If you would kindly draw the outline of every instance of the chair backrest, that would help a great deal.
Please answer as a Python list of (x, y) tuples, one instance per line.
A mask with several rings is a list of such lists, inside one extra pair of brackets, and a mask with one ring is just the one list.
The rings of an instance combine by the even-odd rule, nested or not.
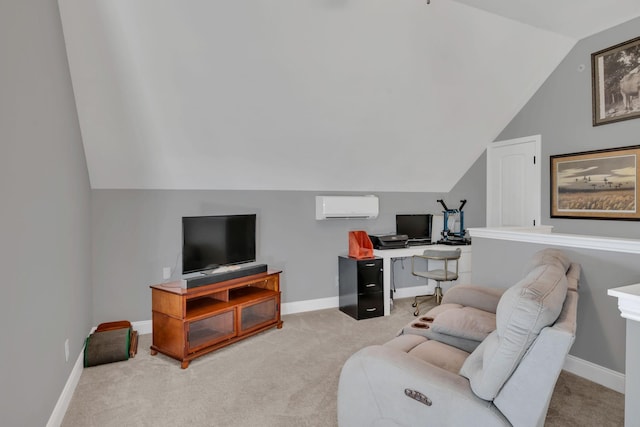
[(426, 258), (437, 260), (455, 260), (460, 258), (461, 254), (461, 248), (457, 248), (455, 249), (450, 249), (443, 250), (433, 249), (428, 249), (424, 250), (423, 255)]
[[(428, 249), (424, 250), (423, 254), (412, 257), (412, 274), (438, 281), (449, 281), (458, 279), (459, 261), (461, 254), (461, 248), (456, 248), (454, 249)], [(420, 258), (427, 259), (427, 271), (421, 272), (416, 272), (414, 266), (414, 258)], [(432, 269), (429, 263), (431, 261), (443, 261), (444, 265), (442, 268)], [(451, 271), (450, 262), (455, 262), (455, 271)]]
[[(444, 260), (444, 265), (443, 269), (444, 271), (444, 280), (456, 280), (458, 277), (459, 264), (458, 264), (461, 254), (461, 249), (459, 248), (448, 250), (440, 250), (426, 249), (423, 254), (424, 257), (433, 260)], [(455, 262), (455, 272), (450, 271), (449, 262)]]

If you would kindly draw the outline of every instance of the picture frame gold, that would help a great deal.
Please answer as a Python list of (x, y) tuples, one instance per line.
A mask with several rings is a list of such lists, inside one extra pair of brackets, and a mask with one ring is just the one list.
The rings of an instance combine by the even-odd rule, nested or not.
[(592, 90), (593, 126), (597, 126), (640, 117), (640, 37), (638, 37), (591, 54), (592, 76)]
[(550, 156), (550, 170), (551, 174), (550, 185), (550, 217), (557, 218), (599, 219), (616, 220), (640, 220), (640, 211), (638, 207), (638, 189), (640, 185), (638, 170), (638, 161), (640, 154), (640, 146), (623, 147)]

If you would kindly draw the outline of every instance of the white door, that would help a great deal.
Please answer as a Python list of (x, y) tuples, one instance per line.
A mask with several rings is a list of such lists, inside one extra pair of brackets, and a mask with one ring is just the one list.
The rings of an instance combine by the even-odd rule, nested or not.
[(487, 227), (514, 226), (540, 226), (541, 214), (540, 204), (541, 200), (541, 135), (532, 136), (492, 143), (487, 147)]

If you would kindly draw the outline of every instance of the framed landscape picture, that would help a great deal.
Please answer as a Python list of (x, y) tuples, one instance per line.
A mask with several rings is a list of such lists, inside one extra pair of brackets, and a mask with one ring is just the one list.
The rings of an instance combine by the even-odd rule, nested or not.
[(631, 119), (640, 117), (640, 101), (639, 97), (640, 79), (640, 37), (638, 37), (592, 54), (592, 86), (593, 108), (593, 125), (596, 126), (618, 121)]
[(626, 220), (640, 220), (640, 213), (638, 209), (638, 171), (637, 166), (640, 146), (618, 148), (550, 156), (551, 184), (551, 217)]

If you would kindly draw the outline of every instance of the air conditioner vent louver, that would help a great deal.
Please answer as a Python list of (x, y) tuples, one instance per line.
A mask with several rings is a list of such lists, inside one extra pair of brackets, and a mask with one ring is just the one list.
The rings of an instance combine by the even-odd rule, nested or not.
[(316, 196), (316, 220), (343, 218), (353, 218), (368, 219), (377, 218), (379, 210), (379, 201), (377, 196), (371, 195), (363, 196)]

